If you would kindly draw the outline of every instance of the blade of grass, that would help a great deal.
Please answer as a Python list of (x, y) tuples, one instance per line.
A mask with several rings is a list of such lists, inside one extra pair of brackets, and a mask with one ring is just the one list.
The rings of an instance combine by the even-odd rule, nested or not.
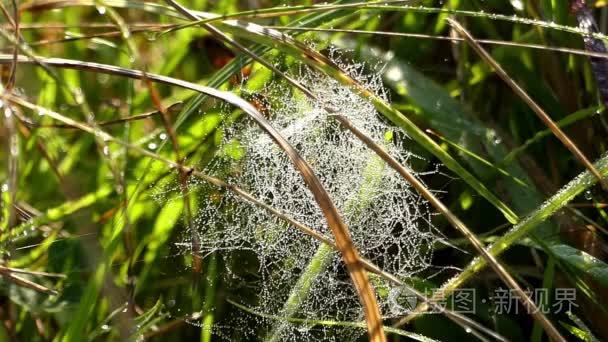
[(302, 301), (310, 295), (310, 289), (313, 284), (315, 279), (324, 271), (332, 260), (334, 253), (334, 248), (327, 244), (321, 244), (302, 273), (297, 282), (292, 288), (286, 301), (285, 301), (281, 310), (284, 319), (277, 321), (277, 323), (269, 333), (264, 340), (267, 342), (276, 342), (281, 340), (283, 331), (287, 328), (287, 324), (297, 313), (302, 304)]
[[(198, 288), (199, 281), (199, 277), (202, 267), (202, 261), (199, 255), (199, 246), (198, 237), (193, 229), (192, 214), (189, 192), (187, 187), (188, 175), (179, 169), (179, 182), (184, 204), (184, 212), (185, 220), (187, 225), (186, 229), (192, 232), (191, 238), (192, 240), (192, 257), (193, 285), (195, 289)], [(170, 139), (177, 163), (182, 163), (180, 150), (176, 134), (169, 117), (167, 110), (163, 105), (159, 94), (153, 84), (147, 77), (147, 65), (142, 65), (142, 78), (148, 89), (152, 102), (161, 115), (162, 122), (166, 132)], [(120, 29), (122, 38), (126, 42), (132, 57), (136, 60), (141, 60), (135, 43), (132, 38), (132, 34), (121, 16), (111, 8), (106, 11), (113, 19)], [(127, 221), (127, 230), (129, 229), (129, 225)], [(128, 202), (125, 207), (128, 207)], [(125, 218), (127, 217), (125, 212)], [(129, 273), (131, 272), (129, 267)]]
[[(1, 220), (0, 227), (4, 233), (10, 233), (16, 223), (15, 205), (17, 198), (17, 193), (19, 166), (19, 153), (20, 145), (15, 120), (15, 116), (12, 109), (7, 104), (6, 107), (0, 106), (0, 110), (3, 110), (3, 119), (7, 131), (7, 143), (8, 167), (7, 171), (8, 179), (7, 185), (8, 191), (7, 201), (3, 204), (7, 209), (8, 215)], [(11, 92), (16, 80), (18, 47), (14, 45), (12, 50), (13, 60), (10, 66), (9, 77), (3, 92)], [(14, 32), (14, 38), (17, 42), (20, 36), (19, 34), (20, 14), (18, 8), (17, 2), (12, 0), (13, 13), (13, 17), (3, 8), (4, 14), (13, 26)], [(5, 278), (15, 281), (20, 281), (18, 277), (13, 279), (10, 273), (2, 273)], [(9, 245), (8, 251), (12, 250)]]
[[(33, 52), (27, 44), (21, 44), (3, 31), (4, 30), (0, 30), (2, 36), (30, 58), (38, 65), (42, 67), (45, 72), (59, 84), (64, 94), (72, 103), (79, 107), (83, 115), (90, 125), (95, 126), (94, 113), (90, 108), (79, 85), (79, 76), (75, 74), (61, 76), (53, 72), (49, 69), (35, 57)], [(95, 299), (99, 294), (100, 290), (104, 289), (109, 296), (111, 302), (115, 303), (121, 301), (118, 289), (112, 285), (105, 276), (105, 267), (102, 265), (99, 269), (94, 282), (89, 286), (87, 296), (78, 311), (83, 315), (79, 315), (80, 319), (71, 322), (67, 331), (71, 336), (78, 336), (85, 323), (87, 316), (86, 314), (92, 312), (94, 306), (86, 307), (84, 305), (92, 305), (91, 301)], [(102, 158), (108, 165), (113, 177), (115, 190), (120, 196), (125, 188), (122, 175), (115, 160), (110, 157), (110, 150), (105, 141), (96, 136), (94, 140), (98, 151)], [(101, 254), (97, 245), (85, 240), (86, 249), (88, 254), (87, 260), (91, 265), (95, 265), (100, 260)], [(128, 326), (128, 320), (120, 320), (120, 328), (121, 338), (127, 336)], [(120, 223), (127, 223), (125, 227), (128, 227), (127, 219), (123, 216), (118, 218)], [(88, 229), (89, 225), (84, 225), (80, 229)], [(105, 282), (106, 287), (101, 287), (101, 282)], [(122, 227), (119, 223), (119, 231)]]
[(516, 83), (486, 50), (480, 45), (476, 41), (473, 37), (459, 22), (452, 18), (446, 19), (450, 24), (460, 35), (464, 37), (469, 44), (485, 62), (489, 64), (492, 68), (535, 113), (552, 132), (577, 159), (593, 174), (597, 177), (604, 190), (608, 192), (608, 183), (605, 182), (599, 172), (587, 158), (579, 149), (540, 106), (532, 99), (520, 85)]
[[(2, 193), (2, 205), (5, 209), (6, 213), (0, 222), (0, 235), (10, 235), (16, 223), (17, 217), (15, 211), (16, 200), (17, 201), (19, 162), (20, 145), (15, 120), (15, 115), (13, 110), (9, 105), (3, 103), (0, 109), (5, 127), (7, 131), (7, 136), (5, 148), (7, 149), (6, 153), (8, 160), (6, 173), (7, 177), (7, 184), (6, 195)], [(0, 85), (0, 102), (4, 102), (5, 97), (9, 91)], [(10, 246), (2, 246), (10, 254), (11, 248), (9, 240), (3, 240)]]
[[(497, 240), (488, 248), (488, 252), (494, 256), (498, 256), (520, 239), (533, 232), (535, 228), (569, 203), (574, 198), (593, 185), (597, 182), (597, 178), (588, 171), (585, 171), (571, 181), (532, 213), (524, 218), (521, 223), (515, 225), (512, 229)], [(480, 258), (476, 258), (458, 275), (442, 286), (433, 296), (435, 298), (448, 295), (460, 286), (464, 284), (487, 265), (485, 261)], [(605, 155), (597, 161), (595, 166), (602, 175), (608, 176), (608, 155)], [(417, 313), (410, 315), (410, 319), (416, 316)]]
[(67, 277), (63, 274), (53, 273), (43, 272), (33, 271), (9, 267), (1, 266), (0, 264), (0, 270), (2, 270), (13, 273), (22, 274), (26, 274), (28, 275), (39, 276), (57, 278), (65, 278)]
[[(123, 232), (123, 242), (128, 261), (127, 260), (126, 288), (128, 297), (127, 302), (127, 311), (123, 318), (119, 320), (120, 326), (121, 340), (127, 336), (129, 326), (133, 324), (132, 320), (136, 313), (135, 308), (136, 304), (135, 299), (135, 276), (133, 268), (134, 235), (128, 212), (129, 204), (129, 197), (127, 193), (127, 186), (124, 172), (119, 171), (118, 165), (115, 165), (116, 170), (114, 174), (116, 181), (120, 186), (116, 191), (122, 198), (123, 203), (119, 208), (117, 215), (119, 224), (115, 226)], [(112, 8), (107, 8), (104, 13), (114, 23), (121, 33), (120, 37), (126, 44), (131, 64), (140, 59), (138, 51), (135, 43), (131, 37), (131, 33), (125, 21), (119, 13)], [(130, 126), (128, 124), (124, 126), (125, 132), (125, 137), (129, 142), (129, 130)], [(124, 166), (128, 165), (128, 154), (124, 154)], [(97, 0), (100, 6), (104, 6), (103, 0)], [(159, 108), (163, 116), (165, 115), (164, 108)], [(108, 148), (108, 154), (110, 153)]]
[[(12, 22), (14, 30), (14, 40), (19, 42), (20, 32), (20, 13), (18, 4), (16, 0), (12, 0), (13, 14)], [(13, 48), (13, 58), (14, 62), (11, 64), (11, 68), (8, 81), (5, 88), (9, 91), (11, 91), (15, 84), (16, 78), (17, 68), (17, 64), (16, 60), (19, 50), (16, 44)]]
[[(189, 175), (180, 169), (179, 172), (179, 182), (184, 204), (184, 213), (187, 226), (186, 229), (191, 232), (192, 254), (193, 288), (197, 289), (199, 285), (199, 275), (202, 270), (202, 260), (199, 254), (200, 246), (200, 242), (193, 225), (192, 216), (192, 212), (188, 187), (188, 181)], [(183, 162), (180, 151), (178, 140), (167, 111), (163, 105), (159, 95), (151, 81), (146, 76), (144, 72), (145, 81), (149, 90), (152, 101), (160, 113), (164, 128), (170, 138), (177, 164)]]
[(212, 329), (215, 315), (214, 311), (217, 294), (217, 287), (220, 280), (218, 272), (218, 257), (216, 254), (212, 254), (208, 259), (207, 264), (207, 272), (205, 294), (205, 300), (203, 306), (201, 321), (202, 319), (201, 338), (202, 342), (212, 342)]
[(24, 278), (16, 275), (11, 270), (4, 268), (0, 268), (0, 275), (6, 280), (14, 283), (19, 286), (20, 286), (39, 292), (55, 296), (58, 295), (58, 292)]
[[(162, 113), (157, 110), (139, 114), (105, 121), (101, 121), (96, 124), (101, 127), (122, 124), (128, 122), (142, 120), (156, 116)], [(78, 128), (69, 125), (63, 124), (40, 124), (36, 122), (28, 120), (24, 118), (19, 118), (22, 122), (29, 126), (39, 128), (57, 128), (74, 129)], [(166, 108), (167, 113), (172, 115), (180, 112), (183, 106), (183, 102), (178, 102), (173, 104)]]
[(14, 20), (11, 15), (7, 8), (5, 7), (4, 3), (0, 3), (0, 10), (10, 26), (13, 27), (15, 27), (16, 26)]
[[(551, 135), (552, 133), (550, 129), (546, 129), (538, 132), (532, 137), (525, 141), (522, 145), (518, 147), (513, 149), (506, 155), (501, 163), (506, 164), (512, 162), (518, 155), (524, 151), (533, 144), (537, 142), (543, 138)], [(561, 128), (566, 127), (571, 125), (585, 118), (587, 118), (599, 112), (603, 107), (592, 107), (577, 111), (558, 121), (555, 123)]]
[[(372, 35), (415, 38), (423, 39), (440, 40), (455, 42), (462, 42), (466, 40), (460, 37), (442, 36), (429, 34), (382, 31), (331, 28), (303, 27), (268, 26), (266, 27), (282, 31), (296, 31), (314, 32), (337, 33), (346, 33)], [(583, 56), (593, 57), (601, 59), (608, 59), (608, 53), (569, 48), (565, 47), (507, 41), (491, 39), (477, 39), (478, 44), (514, 47), (550, 51)]]
[(82, 209), (86, 208), (94, 204), (99, 200), (106, 198), (113, 193), (112, 189), (108, 187), (101, 187), (95, 192), (86, 195), (78, 199), (72, 201), (68, 201), (56, 207), (48, 209), (43, 215), (35, 217), (15, 227), (10, 234), (3, 234), (0, 238), (0, 244), (12, 238), (15, 238), (22, 235), (33, 228), (61, 220), (67, 216)]
[(529, 186), (522, 180), (512, 175), (506, 170), (495, 165), (489, 161), (463, 146), (460, 145), (452, 141), (438, 133), (430, 129), (427, 129), (426, 132), (435, 136), (442, 141), (460, 151), (466, 155), (476, 160), (480, 163), (511, 179), (519, 185), (525, 187)]
[[(60, 85), (64, 92), (80, 109), (82, 114), (88, 123), (95, 127), (94, 113), (89, 106), (81, 91), (77, 91), (81, 88), (74, 89), (70, 85), (63, 77), (49, 69), (46, 65), (36, 58), (31, 48), (26, 44), (21, 44), (18, 40), (14, 40), (13, 37), (0, 28), (0, 36), (13, 45), (13, 46), (26, 55), (36, 64), (40, 66), (48, 75)], [(117, 166), (114, 161), (109, 155), (109, 149), (103, 140), (99, 140), (96, 136), (95, 141), (98, 152), (109, 167), (115, 181), (114, 185), (117, 193), (121, 193), (124, 186), (119, 185), (122, 178)], [(16, 61), (15, 56), (13, 56), (13, 61)]]

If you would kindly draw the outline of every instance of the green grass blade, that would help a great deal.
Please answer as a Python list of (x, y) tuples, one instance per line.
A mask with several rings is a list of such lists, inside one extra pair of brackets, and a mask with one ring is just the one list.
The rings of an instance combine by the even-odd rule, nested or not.
[[(531, 214), (525, 217), (520, 223), (516, 225), (507, 233), (498, 239), (488, 250), (492, 255), (497, 256), (502, 253), (514, 243), (534, 231), (537, 226), (549, 218), (556, 212), (568, 204), (571, 200), (596, 183), (597, 179), (586, 170), (566, 185), (557, 193), (545, 202), (544, 204)], [(452, 279), (441, 288), (440, 292), (446, 295), (452, 293), (455, 289), (463, 284), (487, 265), (485, 261), (479, 258), (475, 258), (458, 276)], [(594, 164), (598, 170), (604, 177), (608, 176), (608, 156), (604, 156)]]

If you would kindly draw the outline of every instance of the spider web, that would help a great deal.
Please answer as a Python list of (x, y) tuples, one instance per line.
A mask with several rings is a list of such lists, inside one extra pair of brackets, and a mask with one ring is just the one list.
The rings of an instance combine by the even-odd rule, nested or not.
[[(426, 201), (414, 191), (408, 183), (347, 130), (343, 129), (323, 108), (337, 108), (357, 126), (404, 165), (419, 157), (403, 149), (399, 141), (407, 138), (406, 134), (383, 121), (372, 104), (336, 81), (305, 66), (300, 66), (293, 76), (313, 93), (322, 102), (312, 101), (281, 81), (273, 81), (260, 91), (250, 95), (258, 100), (272, 124), (295, 148), (314, 170), (342, 215), (360, 254), (401, 279), (406, 279), (432, 267), (433, 244), (442, 237), (431, 224), (432, 211)], [(231, 193), (193, 179), (190, 184), (208, 195), (201, 202), (194, 221), (195, 231), (184, 235), (197, 234), (202, 254), (219, 253), (225, 268), (222, 280), (230, 299), (251, 309), (256, 315), (233, 308), (227, 318), (213, 327), (217, 335), (232, 338), (235, 333), (249, 338), (274, 336), (278, 340), (346, 339), (361, 336), (366, 330), (289, 322), (285, 315), (301, 319), (339, 321), (363, 321), (362, 309), (339, 254), (322, 247), (320, 243), (265, 211), (245, 202)], [(242, 157), (234, 157), (220, 151), (214, 160), (206, 166), (205, 172), (222, 178), (246, 190), (262, 201), (330, 238), (331, 233), (320, 210), (302, 178), (289, 159), (253, 121), (245, 119), (225, 128), (223, 149), (242, 149)], [(413, 308), (402, 296), (408, 294), (377, 277), (371, 276), (381, 309), (386, 317), (403, 315)], [(330, 55), (349, 74), (384, 99), (389, 100), (378, 71), (369, 72), (366, 65), (342, 61), (333, 50)], [(311, 262), (317, 266), (316, 273), (310, 275)], [(186, 237), (181, 246), (187, 246), (191, 240)], [(289, 308), (285, 305), (289, 301), (298, 303)], [(307, 280), (304, 291), (301, 277)]]

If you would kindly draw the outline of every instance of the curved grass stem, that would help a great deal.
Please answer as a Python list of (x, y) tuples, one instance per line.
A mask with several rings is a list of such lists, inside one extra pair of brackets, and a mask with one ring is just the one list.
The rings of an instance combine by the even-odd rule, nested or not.
[[(487, 249), (488, 253), (494, 256), (499, 256), (516, 242), (532, 232), (541, 223), (548, 219), (555, 213), (567, 205), (573, 199), (597, 182), (597, 178), (587, 170), (571, 181), (536, 210), (525, 218), (518, 224), (497, 240)], [(484, 259), (479, 258), (475, 258), (459, 275), (453, 278), (436, 291), (432, 298), (445, 298), (441, 296), (448, 296), (456, 289), (464, 284), (488, 265)], [(608, 155), (606, 155), (594, 164), (597, 169), (603, 176), (608, 176)], [(427, 309), (420, 306), (417, 311), (411, 314), (402, 321), (404, 323), (412, 319)]]
[(555, 341), (566, 341), (559, 332), (543, 313), (538, 309), (536, 305), (504, 267), (494, 256), (487, 251), (481, 242), (463, 222), (455, 215), (420, 181), (405, 167), (402, 165), (380, 146), (358, 129), (346, 118), (342, 116), (338, 116), (338, 120), (370, 148), (375, 152), (396, 171), (405, 179), (430, 203), (452, 224), (452, 226), (462, 233), (481, 256), (499, 276), (503, 281), (507, 285), (517, 293), (519, 298), (529, 314), (542, 325), (549, 336)]
[[(319, 233), (315, 230), (295, 220), (288, 215), (266, 204), (244, 190), (215, 177), (209, 176), (194, 168), (188, 167), (143, 148), (123, 141), (87, 125), (68, 118), (60, 114), (28, 102), (12, 95), (11, 100), (17, 104), (37, 112), (43, 112), (51, 117), (88, 133), (97, 135), (109, 142), (113, 142), (126, 147), (133, 151), (163, 163), (174, 169), (179, 169), (213, 185), (230, 191), (245, 201), (255, 205), (290, 224), (301, 231), (337, 251), (338, 247), (333, 240)], [(507, 341), (504, 337), (486, 328), (462, 314), (444, 308), (437, 300), (431, 300), (419, 291), (393, 275), (384, 271), (376, 265), (366, 259), (362, 258), (361, 263), (366, 270), (378, 275), (386, 280), (411, 292), (420, 300), (430, 307), (445, 315), (456, 323), (472, 331), (475, 336), (479, 336), (481, 340), (485, 339), (475, 331), (480, 331), (500, 341)]]
[[(94, 63), (89, 63), (64, 59), (35, 57), (47, 65), (86, 70), (93, 70), (140, 79), (145, 77), (153, 81), (180, 86), (189, 89), (221, 99), (241, 109), (256, 121), (263, 130), (267, 132), (279, 147), (284, 150), (301, 174), (326, 218), (341, 254), (348, 269), (365, 311), (370, 339), (376, 341), (386, 341), (382, 328), (382, 321), (375, 295), (361, 261), (348, 232), (348, 229), (326, 191), (308, 164), (302, 159), (294, 148), (273, 128), (267, 120), (254, 106), (235, 95), (231, 93), (164, 76), (149, 74), (144, 75), (141, 71)], [(18, 56), (18, 62), (23, 63), (35, 63), (33, 59), (23, 56)], [(4, 55), (0, 54), (0, 64), (7, 60)], [(113, 140), (108, 134), (103, 134), (102, 140), (108, 139)], [(172, 165), (177, 168), (182, 164), (173, 162)], [(93, 130), (97, 137), (101, 130)], [(77, 125), (74, 121), (64, 123)]]
[(478, 54), (486, 63), (490, 65), (499, 76), (535, 113), (552, 132), (576, 158), (586, 168), (597, 177), (604, 190), (608, 192), (608, 184), (594, 166), (576, 145), (561, 129), (551, 118), (527, 93), (502, 67), (475, 39), (459, 22), (452, 18), (447, 18), (447, 20), (452, 26), (467, 42)]

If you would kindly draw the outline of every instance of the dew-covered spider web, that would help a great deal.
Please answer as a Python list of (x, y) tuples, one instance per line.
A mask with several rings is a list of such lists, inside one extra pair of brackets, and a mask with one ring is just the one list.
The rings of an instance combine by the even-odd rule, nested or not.
[[(407, 151), (401, 142), (408, 139), (405, 133), (385, 122), (370, 103), (336, 81), (305, 66), (301, 66), (291, 74), (321, 101), (313, 101), (281, 80), (274, 81), (254, 93), (241, 92), (255, 99), (271, 123), (296, 149), (311, 166), (327, 190), (349, 228), (354, 242), (360, 254), (401, 279), (408, 279), (432, 268), (433, 245), (442, 238), (430, 222), (433, 212), (428, 203), (404, 180), (352, 134), (341, 126), (324, 108), (336, 108), (376, 142), (382, 145), (405, 166), (419, 157)], [(221, 282), (227, 299), (250, 309), (248, 313), (228, 303), (224, 303), (224, 317), (213, 326), (214, 334), (230, 339), (237, 335), (248, 339), (301, 340), (357, 338), (365, 334), (365, 329), (337, 327), (291, 322), (289, 318), (318, 320), (359, 322), (363, 320), (362, 308), (339, 254), (264, 210), (244, 201), (230, 192), (193, 179), (190, 184), (204, 194), (194, 218), (194, 231), (185, 233), (181, 245), (189, 250), (191, 233), (195, 233), (200, 242), (200, 253), (205, 256), (215, 252), (222, 259)], [(222, 146), (214, 159), (205, 166), (205, 172), (223, 179), (249, 192), (262, 201), (326, 236), (333, 238), (313, 197), (290, 160), (252, 120), (244, 117), (226, 128)], [(413, 308), (405, 298), (406, 292), (375, 276), (371, 277), (383, 315), (387, 317), (401, 316)], [(388, 96), (382, 84), (379, 70), (361, 64), (341, 62), (339, 58), (333, 58), (353, 77), (387, 101)]]

